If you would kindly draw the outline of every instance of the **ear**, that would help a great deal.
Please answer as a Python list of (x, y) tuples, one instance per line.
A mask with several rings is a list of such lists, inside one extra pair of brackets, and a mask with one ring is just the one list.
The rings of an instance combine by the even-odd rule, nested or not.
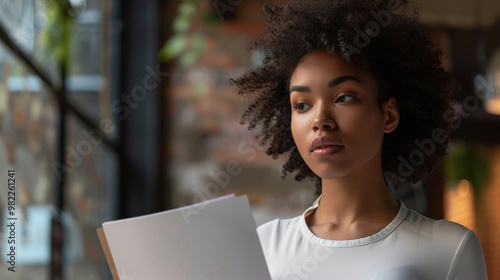
[(400, 118), (399, 108), (398, 107), (396, 101), (394, 97), (390, 97), (383, 105), (384, 121), (384, 133), (390, 133), (395, 130), (398, 125)]

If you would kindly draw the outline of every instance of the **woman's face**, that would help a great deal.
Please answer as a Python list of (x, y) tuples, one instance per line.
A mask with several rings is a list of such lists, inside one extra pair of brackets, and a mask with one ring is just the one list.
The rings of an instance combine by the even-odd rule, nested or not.
[(380, 107), (377, 98), (378, 87), (373, 76), (364, 72), (359, 68), (325, 52), (314, 52), (304, 57), (293, 72), (290, 82), (290, 99), (292, 108), (291, 129), (294, 140), (302, 157), (311, 170), (320, 177), (324, 179), (340, 178), (364, 173), (370, 168), (381, 168), (381, 150), (384, 133), (388, 133), (396, 128), (399, 117), (395, 100), (392, 98)]

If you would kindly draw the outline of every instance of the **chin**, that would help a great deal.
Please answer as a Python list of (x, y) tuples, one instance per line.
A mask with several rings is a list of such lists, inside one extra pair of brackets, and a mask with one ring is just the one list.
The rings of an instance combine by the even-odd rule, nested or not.
[(317, 170), (312, 169), (313, 172), (319, 177), (323, 180), (328, 179), (336, 179), (344, 177), (348, 175), (350, 173), (346, 170), (342, 170), (329, 168), (327, 169), (324, 168), (320, 169), (315, 169)]

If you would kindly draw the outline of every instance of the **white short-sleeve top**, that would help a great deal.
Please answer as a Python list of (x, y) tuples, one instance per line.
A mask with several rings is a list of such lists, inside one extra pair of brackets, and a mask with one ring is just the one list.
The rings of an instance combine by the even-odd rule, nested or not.
[(305, 221), (306, 215), (318, 207), (320, 197), (302, 215), (289, 219), (277, 219), (259, 226), (257, 230), (272, 279), (300, 280), (305, 279), (365, 280), (482, 280), (487, 278), (484, 256), (480, 243), (474, 232), (456, 223), (444, 220), (433, 220), (407, 208), (402, 202), (395, 218), (384, 229), (373, 235), (355, 240), (328, 240), (320, 238), (310, 231)]

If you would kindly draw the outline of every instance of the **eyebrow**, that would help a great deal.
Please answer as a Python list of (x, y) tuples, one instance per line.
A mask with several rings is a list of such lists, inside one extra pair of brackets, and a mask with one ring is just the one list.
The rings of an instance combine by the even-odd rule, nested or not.
[[(329, 81), (328, 85), (328, 89), (336, 86), (344, 82), (349, 81), (354, 81), (358, 83), (363, 84), (362, 81), (357, 78), (353, 76), (341, 76)], [(306, 86), (292, 86), (290, 89), (290, 93), (295, 92), (293, 91), (300, 92), (304, 92), (308, 93), (312, 91), (311, 90), (310, 88)]]

